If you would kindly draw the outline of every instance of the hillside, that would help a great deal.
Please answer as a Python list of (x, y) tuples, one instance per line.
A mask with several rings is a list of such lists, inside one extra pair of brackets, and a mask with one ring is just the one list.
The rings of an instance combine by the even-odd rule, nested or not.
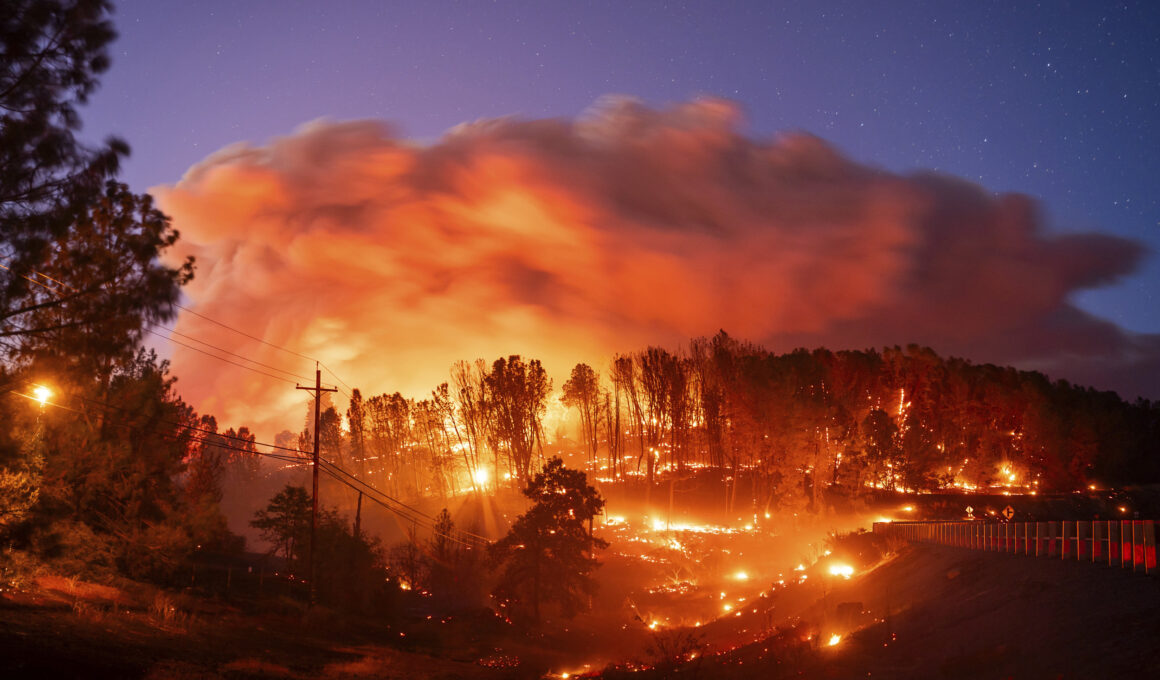
[[(785, 589), (766, 604), (780, 633), (726, 653), (730, 616), (706, 627), (702, 657), (669, 671), (677, 677), (726, 678), (1008, 678), (1156, 677), (1160, 670), (1160, 636), (1156, 636), (1160, 597), (1160, 580), (1091, 564), (1041, 560), (916, 544), (849, 580)], [(19, 590), (7, 589), (0, 598), (0, 655), (5, 661), (5, 678), (67, 677), (170, 678), (537, 678), (558, 667), (550, 649), (535, 650), (534, 641), (497, 630), (481, 619), (453, 622), (432, 633), (433, 624), (413, 621), (404, 625), (411, 637), (399, 636), (400, 628), (345, 622), (321, 612), (305, 618), (291, 610), (248, 613), (217, 603), (103, 587), (43, 577)], [(663, 672), (622, 665), (605, 670), (605, 677), (663, 677)], [(825, 644), (834, 625), (858, 626), (832, 647)], [(840, 623), (834, 613), (854, 603), (866, 612)], [(497, 643), (520, 653), (494, 653)], [(171, 615), (157, 603), (175, 605)], [(522, 655), (520, 666), (505, 668)], [(636, 659), (650, 658), (643, 648)]]

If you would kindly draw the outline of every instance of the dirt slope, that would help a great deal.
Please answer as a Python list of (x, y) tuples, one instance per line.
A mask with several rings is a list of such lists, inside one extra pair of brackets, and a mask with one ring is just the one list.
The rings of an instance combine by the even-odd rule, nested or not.
[(731, 657), (709, 660), (696, 669), (698, 677), (753, 677), (958, 679), (977, 678), (1160, 678), (1160, 579), (1099, 565), (1030, 558), (931, 545), (913, 545), (873, 570), (833, 588), (826, 610), (832, 618), (839, 603), (859, 603), (867, 612), (868, 626), (844, 636), (836, 646), (827, 647), (827, 620), (820, 601), (801, 615), (822, 633), (807, 653), (753, 645)]

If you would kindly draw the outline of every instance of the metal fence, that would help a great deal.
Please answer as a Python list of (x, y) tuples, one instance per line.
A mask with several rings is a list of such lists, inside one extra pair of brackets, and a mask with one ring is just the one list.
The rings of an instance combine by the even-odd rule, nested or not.
[(1091, 561), (1155, 576), (1160, 575), (1157, 568), (1155, 520), (1102, 521), (1007, 522), (979, 521), (912, 521), (876, 522), (873, 526), (874, 533), (916, 542), (925, 542), (981, 550), (1067, 560)]

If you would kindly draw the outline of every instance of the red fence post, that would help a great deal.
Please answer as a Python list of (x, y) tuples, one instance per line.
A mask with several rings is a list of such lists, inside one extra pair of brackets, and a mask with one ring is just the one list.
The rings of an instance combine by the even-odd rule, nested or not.
[(1059, 533), (1058, 526), (1058, 522), (1051, 521), (1047, 523), (1047, 529), (1048, 534), (1047, 557), (1055, 557), (1058, 553), (1058, 539)]
[(1109, 566), (1122, 566), (1121, 531), (1120, 521), (1107, 521), (1108, 547), (1108, 562)]
[(1090, 527), (1091, 523), (1086, 521), (1076, 522), (1076, 550), (1075, 552), (1077, 560), (1083, 560), (1090, 557), (1091, 551), (1091, 546), (1089, 542)]
[(1132, 520), (1133, 572), (1146, 572), (1143, 530), (1143, 520)]
[(1035, 522), (1036, 530), (1035, 542), (1036, 548), (1035, 557), (1042, 557), (1046, 556), (1047, 550), (1047, 522)]
[(1025, 523), (1014, 523), (1014, 554), (1026, 554), (1026, 540), (1025, 536), (1026, 532), (1026, 527)]
[(1064, 520), (1061, 524), (1061, 535), (1060, 554), (1062, 559), (1066, 560), (1072, 558), (1074, 549), (1072, 542), (1074, 538), (1075, 528), (1075, 523)]
[(1100, 521), (1093, 521), (1091, 524), (1092, 533), (1091, 542), (1091, 558), (1093, 563), (1105, 560), (1106, 552), (1103, 544), (1106, 539), (1106, 522)]
[(1145, 574), (1157, 575), (1157, 555), (1155, 529), (1155, 520), (1143, 520), (1142, 525), (1144, 557)]
[(1133, 523), (1130, 521), (1120, 521), (1121, 536), (1120, 540), (1121, 548), (1121, 563), (1124, 568), (1128, 569), (1132, 569), (1134, 564), (1133, 543)]

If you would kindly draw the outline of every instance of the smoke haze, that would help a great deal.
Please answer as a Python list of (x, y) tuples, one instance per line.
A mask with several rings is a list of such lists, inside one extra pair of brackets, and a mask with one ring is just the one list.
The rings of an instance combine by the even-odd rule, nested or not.
[[(1160, 380), (1160, 336), (1132, 334), (1071, 304), (1073, 292), (1118, 281), (1134, 271), (1145, 252), (1138, 243), (1102, 234), (1049, 234), (1027, 196), (993, 194), (965, 180), (938, 174), (899, 175), (851, 161), (817, 137), (795, 133), (764, 141), (745, 136), (739, 111), (732, 103), (707, 99), (658, 110), (624, 98), (608, 98), (575, 120), (490, 119), (459, 126), (434, 143), (410, 142), (381, 121), (313, 122), (262, 147), (239, 144), (215, 153), (188, 171), (180, 183), (154, 192), (182, 235), (173, 257), (196, 256), (199, 272), (186, 292), (195, 311), (323, 362), (366, 395), (397, 391), (421, 397), (446, 378), (452, 361), (517, 353), (542, 360), (559, 385), (577, 361), (603, 370), (610, 355), (658, 344), (673, 347), (720, 329), (778, 351), (819, 346), (840, 349), (919, 343), (947, 355), (1047, 371), (1049, 376), (1153, 398)], [(301, 427), (303, 392), (175, 345), (172, 357), (182, 396), (223, 423), (249, 424), (262, 432)], [(312, 380), (312, 363), (225, 330), (197, 316), (181, 314), (178, 331)]]

